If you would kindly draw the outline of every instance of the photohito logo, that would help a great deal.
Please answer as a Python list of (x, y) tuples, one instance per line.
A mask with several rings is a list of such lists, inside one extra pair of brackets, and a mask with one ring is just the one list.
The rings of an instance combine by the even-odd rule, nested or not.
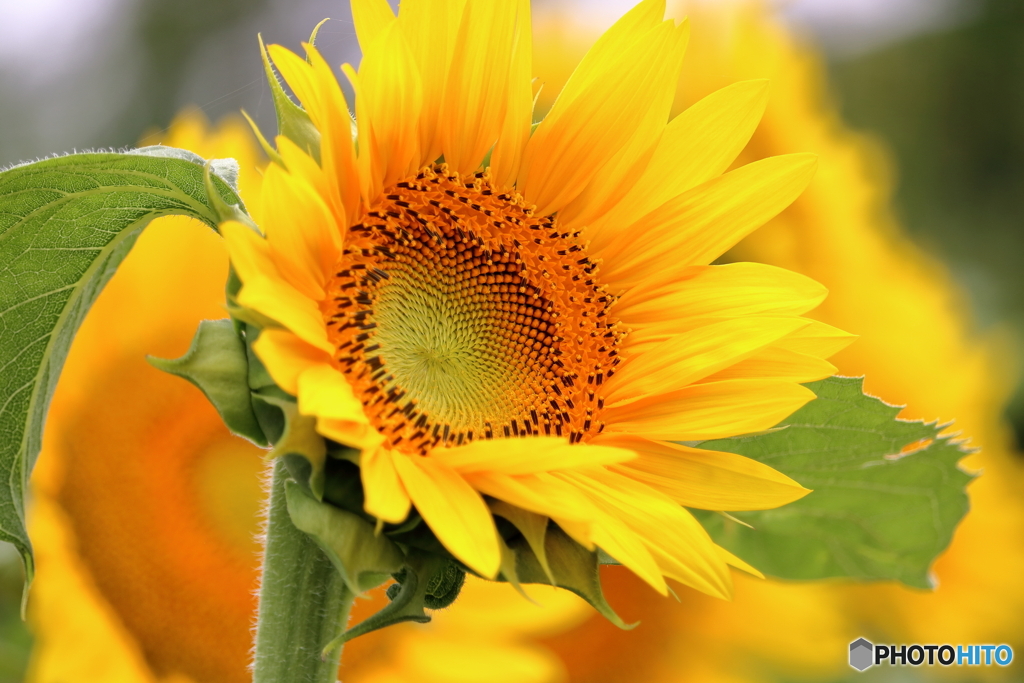
[(875, 645), (864, 638), (858, 638), (849, 645), (849, 665), (858, 671), (863, 671), (872, 666), (886, 663), (890, 666), (919, 666), (923, 664), (947, 666), (1007, 666), (1013, 661), (1013, 649), (1008, 645), (975, 644), (971, 645), (919, 645)]

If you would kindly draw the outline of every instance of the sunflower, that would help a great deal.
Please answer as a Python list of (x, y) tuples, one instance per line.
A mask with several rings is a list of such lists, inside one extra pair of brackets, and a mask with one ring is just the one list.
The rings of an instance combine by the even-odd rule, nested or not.
[(719, 510), (763, 509), (783, 505), (808, 493), (795, 482), (755, 461), (680, 444), (767, 430), (814, 397), (802, 384), (834, 373), (826, 357), (848, 343), (851, 335), (799, 316), (822, 302), (826, 290), (804, 276), (757, 264), (709, 265), (716, 257), (795, 200), (814, 174), (815, 156), (802, 154), (774, 157), (725, 172), (745, 145), (766, 103), (766, 83), (745, 81), (718, 92), (668, 121), (689, 26), (663, 20), (664, 2), (646, 0), (620, 19), (585, 56), (545, 118), (533, 128), (529, 2), (404, 2), (396, 18), (383, 0), (356, 0), (351, 7), (363, 56), (359, 69), (342, 67), (356, 95), (355, 140), (347, 102), (330, 68), (311, 44), (304, 59), (277, 45), (268, 52), (319, 133), (318, 150), (277, 137), (277, 158), (264, 177), (262, 234), (236, 222), (221, 226), (241, 286), (236, 303), (266, 324), (252, 346), (276, 383), (293, 397), (324, 438), (359, 450), (366, 511), (383, 523), (400, 524), (414, 507), (448, 551), (476, 573), (492, 579), (499, 573), (501, 542), (488, 505), (506, 504), (559, 525), (576, 543), (603, 550), (664, 595), (666, 576), (715, 596), (730, 595), (729, 565), (756, 571), (715, 544), (683, 506)]

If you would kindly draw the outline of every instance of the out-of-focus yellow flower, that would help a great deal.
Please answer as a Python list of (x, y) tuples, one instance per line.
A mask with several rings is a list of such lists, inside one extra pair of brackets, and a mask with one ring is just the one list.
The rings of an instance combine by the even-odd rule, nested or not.
[[(44, 683), (63, 681), (164, 681), (186, 676), (197, 681), (245, 681), (250, 641), (248, 626), (253, 612), (258, 548), (252, 533), (260, 496), (261, 450), (229, 435), (205, 398), (192, 387), (147, 365), (145, 354), (174, 357), (186, 349), (199, 319), (225, 317), (221, 296), (228, 260), (218, 237), (206, 227), (183, 218), (163, 218), (149, 227), (93, 308), (74, 343), (50, 410), (43, 450), (34, 476), (30, 526), (40, 569), (30, 597), (30, 621), (37, 638), (28, 680)], [(211, 157), (235, 157), (240, 161), (242, 194), (258, 197), (257, 153), (245, 124), (230, 120), (211, 133), (200, 114), (180, 116), (163, 141)]]

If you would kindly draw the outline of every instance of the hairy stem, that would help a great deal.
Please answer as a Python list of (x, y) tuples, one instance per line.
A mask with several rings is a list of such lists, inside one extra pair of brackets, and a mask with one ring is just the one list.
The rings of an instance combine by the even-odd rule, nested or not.
[(330, 561), (313, 541), (293, 525), (287, 509), (284, 484), (289, 477), (284, 463), (279, 460), (275, 465), (266, 533), (266, 542), (260, 591), (253, 677), (254, 683), (335, 683), (341, 652), (340, 646), (325, 659), (320, 656), (322, 648), (340, 634), (347, 622), (353, 596)]

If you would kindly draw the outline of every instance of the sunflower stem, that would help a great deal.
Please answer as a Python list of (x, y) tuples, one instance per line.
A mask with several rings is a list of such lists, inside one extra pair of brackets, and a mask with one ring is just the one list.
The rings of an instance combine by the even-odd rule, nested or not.
[(274, 468), (260, 590), (253, 676), (253, 683), (332, 683), (336, 681), (341, 652), (341, 646), (324, 658), (320, 655), (322, 649), (339, 635), (346, 625), (354, 596), (327, 557), (310, 537), (295, 527), (288, 513), (284, 485), (289, 476), (283, 462), (278, 459)]

